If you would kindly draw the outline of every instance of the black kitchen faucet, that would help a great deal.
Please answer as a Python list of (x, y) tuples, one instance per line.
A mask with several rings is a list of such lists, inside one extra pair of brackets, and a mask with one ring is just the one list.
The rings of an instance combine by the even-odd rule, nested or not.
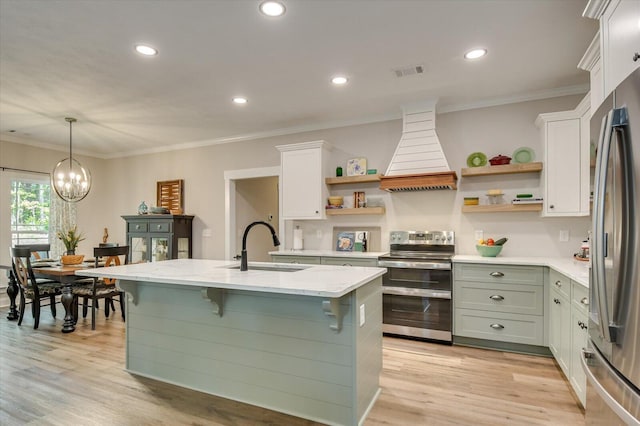
[(279, 246), (280, 242), (276, 234), (275, 229), (271, 225), (266, 222), (262, 221), (256, 221), (247, 226), (245, 230), (243, 235), (241, 256), (241, 260), (240, 271), (248, 271), (248, 265), (246, 245), (247, 236), (249, 231), (252, 227), (256, 225), (261, 224), (269, 228), (271, 232), (274, 246)]

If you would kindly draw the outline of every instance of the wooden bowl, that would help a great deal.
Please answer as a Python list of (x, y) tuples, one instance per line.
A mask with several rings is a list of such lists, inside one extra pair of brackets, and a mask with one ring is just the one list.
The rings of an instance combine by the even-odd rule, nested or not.
[(84, 259), (84, 255), (62, 255), (61, 258), (61, 263), (64, 265), (76, 265), (82, 263)]
[(342, 206), (344, 201), (342, 196), (332, 196), (328, 198), (328, 201), (331, 206)]

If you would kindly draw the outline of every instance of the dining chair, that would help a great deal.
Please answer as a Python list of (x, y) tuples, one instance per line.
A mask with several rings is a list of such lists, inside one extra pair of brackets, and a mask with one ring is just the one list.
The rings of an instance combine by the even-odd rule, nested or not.
[(11, 247), (12, 259), (12, 268), (14, 276), (18, 284), (20, 295), (20, 300), (18, 325), (21, 326), (28, 298), (32, 306), (32, 313), (34, 320), (34, 329), (38, 329), (39, 323), (41, 306), (41, 299), (48, 298), (52, 315), (55, 319), (56, 313), (56, 296), (61, 294), (64, 284), (50, 279), (36, 278), (31, 265), (32, 250), (33, 246)]
[[(83, 318), (85, 318), (89, 307), (88, 303), (91, 299), (91, 322), (92, 330), (95, 330), (96, 309), (98, 309), (98, 299), (105, 299), (105, 316), (109, 318), (109, 311), (112, 306), (112, 299), (117, 297), (119, 301), (122, 317), (125, 321), (125, 301), (123, 292), (117, 289), (115, 283), (116, 279), (104, 278), (93, 278), (92, 284), (74, 285), (71, 292), (78, 298), (83, 297), (83, 309), (82, 307)], [(128, 263), (129, 246), (110, 246), (106, 247), (94, 247), (95, 268), (99, 267), (116, 266)]]
[(29, 248), (31, 252), (31, 258), (36, 261), (41, 260), (44, 258), (47, 259), (50, 257), (50, 244), (17, 244), (13, 247), (20, 248)]

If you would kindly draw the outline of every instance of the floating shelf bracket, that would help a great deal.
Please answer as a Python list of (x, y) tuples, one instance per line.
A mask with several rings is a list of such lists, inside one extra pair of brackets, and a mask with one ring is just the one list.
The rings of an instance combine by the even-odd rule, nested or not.
[(324, 314), (328, 316), (330, 321), (329, 328), (337, 332), (340, 332), (342, 327), (342, 314), (340, 305), (343, 298), (330, 298), (322, 301), (322, 307)]
[(203, 299), (207, 300), (213, 304), (214, 308), (213, 313), (221, 318), (223, 315), (224, 293), (224, 289), (205, 287), (207, 288), (202, 288), (201, 292)]
[(117, 280), (117, 287), (126, 292), (127, 296), (127, 300), (137, 306), (138, 302), (138, 287), (136, 283), (131, 281), (123, 280)]

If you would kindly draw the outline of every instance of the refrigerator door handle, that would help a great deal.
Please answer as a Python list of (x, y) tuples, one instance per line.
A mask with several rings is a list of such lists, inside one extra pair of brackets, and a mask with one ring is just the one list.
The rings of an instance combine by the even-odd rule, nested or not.
[(588, 383), (589, 381), (594, 389), (611, 410), (624, 422), (628, 425), (633, 426), (640, 426), (640, 420), (637, 419), (616, 400), (612, 397), (600, 383), (590, 369), (587, 363), (587, 359), (596, 359), (599, 365), (607, 371), (607, 374), (614, 376), (616, 375), (615, 371), (611, 369), (604, 358), (595, 350), (590, 350), (583, 348), (581, 352), (581, 362), (582, 368), (586, 375)]
[(611, 143), (613, 131), (612, 125), (614, 110), (612, 110), (603, 118), (598, 146), (598, 161), (596, 166), (594, 196), (593, 217), (593, 235), (592, 272), (594, 284), (592, 296), (595, 300), (594, 309), (597, 309), (597, 317), (600, 334), (610, 343), (611, 339), (609, 327), (609, 316), (606, 292), (605, 273), (605, 245), (606, 241), (605, 224), (605, 197), (609, 160), (611, 153)]

